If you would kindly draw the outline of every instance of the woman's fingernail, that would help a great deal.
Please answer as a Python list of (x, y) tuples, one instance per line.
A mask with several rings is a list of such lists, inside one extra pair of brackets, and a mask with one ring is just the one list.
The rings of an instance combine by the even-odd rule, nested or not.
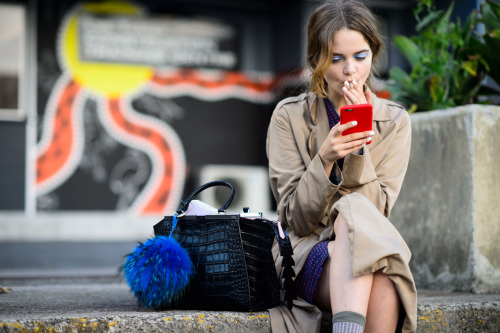
[(350, 83), (346, 80), (344, 83), (344, 85), (348, 85)]
[(375, 134), (374, 131), (370, 131), (370, 135), (373, 136)]
[(354, 126), (358, 125), (357, 124), (357, 121), (353, 121), (352, 124)]
[(347, 88), (345, 86), (341, 89), (344, 91), (347, 91)]
[(354, 89), (354, 87), (352, 83), (349, 83), (350, 88), (353, 89)]
[(353, 80), (353, 84), (357, 84), (356, 80)]
[(369, 137), (365, 140), (368, 142), (372, 141), (372, 139), (373, 138)]

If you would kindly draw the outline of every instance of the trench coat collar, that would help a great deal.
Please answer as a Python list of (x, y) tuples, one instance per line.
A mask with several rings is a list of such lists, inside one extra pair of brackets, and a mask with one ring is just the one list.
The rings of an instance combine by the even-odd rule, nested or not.
[[(310, 92), (308, 98), (308, 103), (310, 106), (310, 111), (312, 122), (317, 125), (318, 123), (322, 123), (321, 118), (327, 118), (326, 109), (322, 97), (318, 97), (314, 92)], [(371, 104), (373, 105), (373, 121), (387, 121), (391, 120), (389, 108), (385, 106), (383, 102), (372, 92)]]

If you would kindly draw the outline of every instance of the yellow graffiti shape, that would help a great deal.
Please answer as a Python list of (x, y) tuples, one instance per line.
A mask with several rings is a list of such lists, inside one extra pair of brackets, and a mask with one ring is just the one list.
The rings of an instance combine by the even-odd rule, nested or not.
[(129, 3), (118, 1), (105, 1), (101, 3), (87, 4), (82, 9), (74, 11), (68, 18), (60, 36), (59, 50), (62, 62), (76, 82), (81, 86), (96, 93), (104, 95), (110, 98), (114, 98), (125, 95), (137, 89), (146, 83), (150, 81), (153, 76), (154, 71), (152, 67), (148, 66), (125, 64), (91, 62), (81, 61), (79, 54), (79, 27), (78, 22), (82, 13), (113, 13), (117, 15), (123, 14), (128, 15), (134, 14), (136, 15), (140, 14), (140, 10)]

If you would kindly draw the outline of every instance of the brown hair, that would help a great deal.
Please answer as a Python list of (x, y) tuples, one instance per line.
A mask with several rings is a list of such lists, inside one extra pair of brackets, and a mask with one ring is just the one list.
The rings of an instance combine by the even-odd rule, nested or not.
[(372, 64), (376, 58), (382, 46), (382, 38), (378, 30), (378, 26), (376, 18), (372, 12), (363, 4), (359, 2), (351, 0), (337, 0), (326, 2), (317, 8), (311, 16), (308, 26), (307, 63), (312, 71), (310, 85), (313, 92), (320, 96), (327, 97), (326, 88), (327, 84), (324, 79), (324, 74), (328, 69), (332, 61), (332, 50), (333, 38), (336, 32), (345, 28), (350, 30), (354, 30), (362, 34), (364, 38), (369, 45), (373, 55)]

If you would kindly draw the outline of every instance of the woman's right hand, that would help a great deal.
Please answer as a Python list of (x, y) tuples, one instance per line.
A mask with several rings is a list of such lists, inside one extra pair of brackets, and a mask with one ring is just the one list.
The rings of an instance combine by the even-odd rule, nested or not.
[(342, 137), (342, 132), (357, 125), (356, 120), (342, 125), (339, 123), (331, 129), (327, 137), (320, 148), (319, 153), (320, 158), (325, 168), (325, 172), (329, 175), (330, 174), (334, 163), (338, 160), (353, 152), (361, 149), (366, 143), (371, 141), (374, 134), (374, 131), (368, 131), (353, 133)]

